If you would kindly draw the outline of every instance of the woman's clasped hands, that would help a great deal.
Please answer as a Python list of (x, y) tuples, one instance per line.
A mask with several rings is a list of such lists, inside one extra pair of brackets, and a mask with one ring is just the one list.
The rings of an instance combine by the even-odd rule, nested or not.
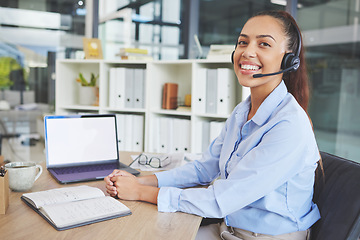
[(142, 187), (138, 180), (136, 176), (132, 175), (132, 174), (122, 170), (114, 170), (111, 174), (104, 179), (106, 184), (107, 193), (111, 196), (114, 197), (116, 196), (122, 199), (127, 200), (139, 200), (140, 196), (139, 197), (140, 194), (138, 190)]
[(137, 200), (146, 201), (157, 204), (157, 198), (159, 190), (157, 187), (157, 178), (153, 175), (151, 176), (137, 177), (132, 174), (125, 171), (116, 169), (109, 175), (104, 179), (107, 193), (113, 197), (117, 197), (124, 200)]

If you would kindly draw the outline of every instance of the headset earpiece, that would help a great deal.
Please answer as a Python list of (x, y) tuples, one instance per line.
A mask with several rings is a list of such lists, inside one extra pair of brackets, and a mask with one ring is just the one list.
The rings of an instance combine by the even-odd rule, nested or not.
[(238, 43), (238, 41), (236, 41), (234, 50), (231, 55), (231, 60), (233, 65), (234, 63), (234, 57), (235, 51), (237, 47)]
[(300, 60), (301, 44), (301, 35), (299, 29), (295, 26), (294, 26), (296, 30), (298, 37), (298, 46), (297, 50), (296, 55), (293, 53), (286, 53), (283, 58), (281, 66), (281, 69), (289, 69), (288, 72), (292, 72), (297, 70), (299, 68), (300, 64)]
[(298, 56), (293, 53), (286, 53), (283, 58), (281, 66), (281, 69), (286, 69), (290, 68), (289, 72), (295, 71), (299, 68), (300, 64), (300, 61), (299, 56)]

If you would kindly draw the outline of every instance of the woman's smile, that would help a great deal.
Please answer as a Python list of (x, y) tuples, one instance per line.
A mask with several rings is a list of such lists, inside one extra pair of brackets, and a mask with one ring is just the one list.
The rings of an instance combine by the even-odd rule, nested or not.
[(247, 61), (243, 61), (241, 62), (240, 62), (239, 66), (241, 70), (240, 70), (242, 74), (247, 75), (251, 75), (255, 73), (261, 69), (261, 66), (258, 64)]

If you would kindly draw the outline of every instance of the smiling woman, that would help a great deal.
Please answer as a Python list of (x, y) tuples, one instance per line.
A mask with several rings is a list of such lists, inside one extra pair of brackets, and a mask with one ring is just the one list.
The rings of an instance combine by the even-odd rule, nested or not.
[[(158, 211), (165, 212), (180, 211), (197, 215), (207, 218), (223, 218), (224, 222), (205, 226), (200, 228), (196, 239), (237, 239), (250, 240), (257, 236), (268, 239), (305, 240), (309, 237), (309, 229), (320, 217), (319, 209), (312, 201), (315, 168), (320, 157), (310, 120), (307, 114), (307, 98), (297, 98), (307, 92), (307, 78), (302, 78), (304, 68), (293, 67), (294, 72), (278, 72), (283, 69), (282, 62), (289, 56), (303, 58), (301, 35), (293, 18), (283, 10), (274, 12), (264, 12), (249, 19), (244, 26), (233, 54), (234, 70), (241, 86), (250, 87), (251, 95), (237, 106), (228, 119), (220, 134), (203, 154), (202, 159), (169, 171), (160, 172), (153, 175), (142, 177), (135, 177), (117, 169), (109, 176), (105, 178), (106, 187), (109, 194), (123, 199), (148, 201), (158, 205)], [(192, 186), (209, 184), (209, 188), (187, 188)], [(263, 74), (255, 79), (254, 74)], [(295, 55), (297, 48), (301, 50)], [(305, 65), (304, 61), (299, 65)]]
[[(255, 18), (250, 19), (245, 25), (239, 37), (233, 56), (233, 61), (237, 61), (239, 64), (234, 66), (235, 73), (249, 76), (251, 81), (245, 81), (245, 79), (238, 76), (239, 82), (241, 78), (244, 82), (240, 82), (241, 85), (250, 87), (249, 83), (253, 84), (265, 84), (265, 81), (253, 81), (257, 78), (272, 76), (272, 79), (276, 78), (278, 81), (283, 79), (289, 91), (303, 108), (307, 112), (309, 97), (308, 79), (301, 37), (301, 34), (295, 20), (284, 21), (291, 16), (287, 13), (281, 14), (273, 12), (272, 16), (260, 14)], [(262, 34), (254, 35), (254, 31), (262, 32)], [(278, 55), (270, 54), (276, 52), (276, 50)], [(299, 67), (300, 71), (296, 71)]]
[[(275, 18), (268, 16), (260, 16), (251, 19), (246, 23), (239, 37), (237, 46), (235, 50), (234, 59), (235, 64), (234, 67), (235, 72), (242, 86), (251, 87), (267, 84), (270, 83), (263, 80), (265, 79), (253, 79), (253, 74), (265, 73), (270, 73), (279, 71), (281, 67), (281, 61), (287, 50), (290, 51), (286, 48), (287, 42), (283, 32), (281, 24)], [(276, 75), (270, 79), (277, 79), (277, 81), (271, 81), (272, 84), (278, 85), (281, 80), (281, 75)]]

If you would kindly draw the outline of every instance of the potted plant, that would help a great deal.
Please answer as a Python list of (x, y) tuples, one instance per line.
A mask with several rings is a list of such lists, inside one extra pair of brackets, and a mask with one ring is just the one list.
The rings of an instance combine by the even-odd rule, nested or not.
[(98, 89), (96, 85), (98, 77), (100, 77), (97, 75), (96, 77), (94, 73), (91, 73), (90, 81), (86, 80), (82, 73), (79, 73), (79, 77), (75, 80), (81, 84), (81, 85), (79, 89), (79, 104), (84, 105), (98, 105), (97, 101), (98, 93)]
[(0, 57), (0, 110), (6, 110), (10, 109), (10, 106), (19, 104), (22, 98), (23, 93), (18, 91), (19, 89), (13, 87), (19, 87), (19, 83), (15, 84), (14, 83), (13, 79), (15, 75), (11, 75), (16, 72), (21, 75), (23, 82), (24, 91), (26, 82), (23, 77), (26, 77), (26, 72), (24, 68), (14, 58), (5, 56), (6, 57)]

